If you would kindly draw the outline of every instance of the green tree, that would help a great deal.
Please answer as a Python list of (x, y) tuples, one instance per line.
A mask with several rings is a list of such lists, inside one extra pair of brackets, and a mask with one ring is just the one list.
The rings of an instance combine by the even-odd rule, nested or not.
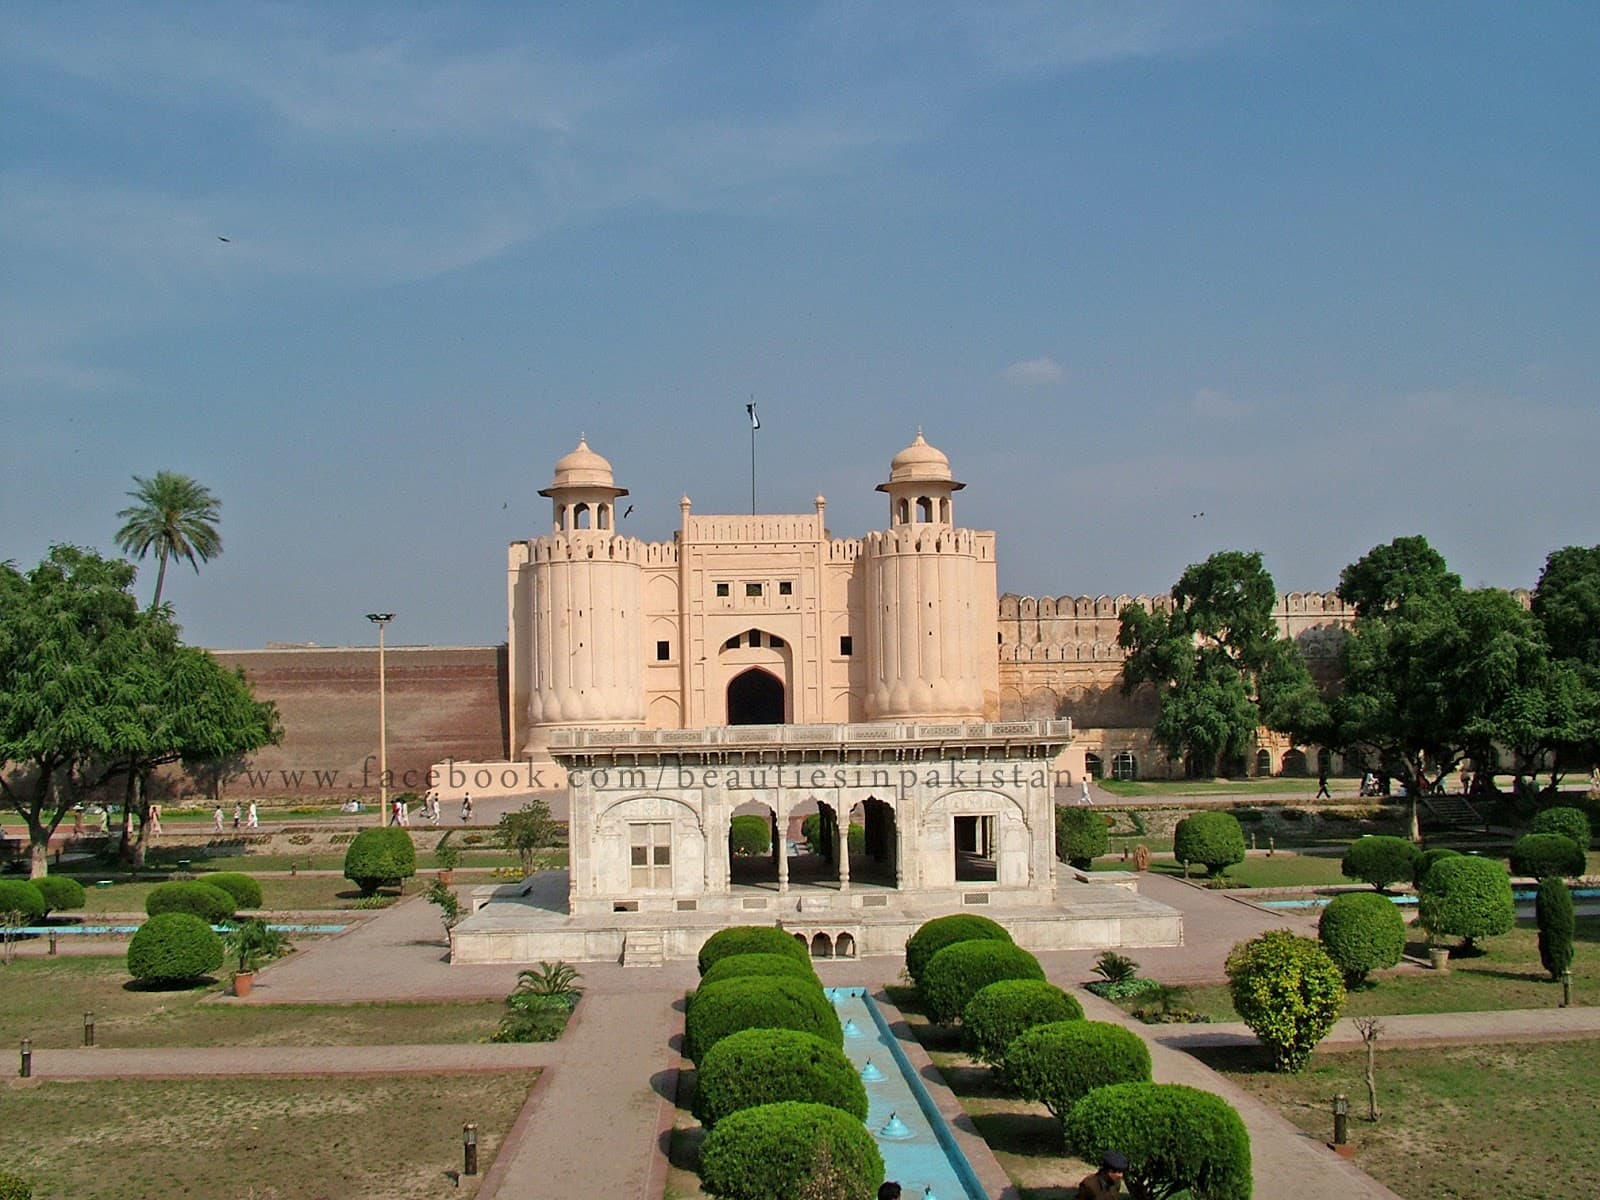
[(1331, 1030), (1347, 1000), (1341, 971), (1318, 942), (1278, 929), (1234, 946), (1225, 963), (1233, 1002), (1241, 1017), (1273, 1056), (1274, 1069), (1291, 1072), (1303, 1069), (1317, 1043)]
[(1120, 613), (1119, 645), (1126, 651), (1122, 686), (1127, 693), (1146, 683), (1155, 687), (1159, 704), (1154, 733), (1171, 758), (1183, 758), (1195, 773), (1224, 774), (1242, 762), (1262, 723), (1298, 736), (1320, 721), (1321, 704), (1297, 647), (1279, 636), (1272, 616), (1277, 591), (1257, 552), (1224, 551), (1187, 568), (1171, 592), (1171, 603), (1151, 610), (1131, 604)]
[(1544, 631), (1552, 653), (1557, 658), (1600, 669), (1600, 546), (1586, 547), (1571, 546), (1553, 552), (1548, 556), (1532, 598), (1532, 612)]
[(551, 816), (548, 805), (542, 799), (532, 799), (517, 811), (504, 813), (497, 824), (496, 836), (503, 847), (518, 854), (525, 874), (533, 872), (537, 850), (554, 845), (559, 827)]
[(1395, 539), (1386, 545), (1376, 547), (1341, 572), (1338, 596), (1354, 608), (1358, 618), (1380, 616), (1397, 610), (1410, 598), (1457, 594), (1461, 589), (1461, 578), (1449, 571), (1445, 560), (1420, 534)]
[(1553, 980), (1559, 980), (1562, 974), (1569, 969), (1573, 958), (1573, 944), (1575, 928), (1575, 911), (1570, 892), (1563, 880), (1557, 876), (1541, 880), (1536, 899), (1535, 914), (1538, 933), (1537, 941), (1541, 962)]
[(135, 574), (132, 567), (74, 547), (54, 546), (41, 564), (24, 575), (8, 563), (0, 563), (0, 798), (23, 818), (28, 830), (33, 878), (46, 874), (48, 839), (82, 793), (84, 771), (94, 762), (110, 760), (119, 748), (115, 716), (126, 680), (126, 651), (141, 614), (128, 590)]
[(169, 471), (159, 471), (151, 478), (134, 477), (136, 488), (127, 494), (137, 502), (116, 514), (124, 523), (115, 536), (119, 548), (141, 560), (153, 550), (160, 563), (151, 608), (159, 607), (169, 558), (186, 559), (198, 574), (199, 561), (208, 561), (222, 553), (222, 540), (216, 528), (221, 502), (204, 486), (188, 476)]

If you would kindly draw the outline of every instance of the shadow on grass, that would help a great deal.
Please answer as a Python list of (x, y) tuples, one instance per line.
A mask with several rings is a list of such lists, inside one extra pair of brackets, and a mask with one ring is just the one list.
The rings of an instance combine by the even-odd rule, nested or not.
[(1049, 1114), (998, 1112), (969, 1114), (975, 1129), (994, 1151), (1026, 1157), (1057, 1157), (1065, 1152), (1060, 1122)]
[(122, 985), (122, 991), (135, 993), (170, 993), (199, 991), (218, 986), (218, 978), (210, 976), (204, 976), (191, 979), (179, 980), (130, 980)]
[(1258, 1044), (1250, 1046), (1200, 1046), (1187, 1049), (1187, 1053), (1205, 1065), (1221, 1073), (1254, 1074), (1274, 1074), (1272, 1059), (1266, 1048)]

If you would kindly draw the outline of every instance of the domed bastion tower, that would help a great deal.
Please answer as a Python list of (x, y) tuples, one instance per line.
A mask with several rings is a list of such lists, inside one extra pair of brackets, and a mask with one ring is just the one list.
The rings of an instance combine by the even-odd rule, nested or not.
[[(525, 885), (479, 888), (452, 941), (454, 962), (607, 961), (640, 964), (693, 956), (709, 934), (730, 924), (778, 923), (822, 957), (899, 952), (919, 922), (938, 912), (977, 911), (1003, 921), (1022, 945), (1037, 949), (1178, 944), (1180, 914), (1137, 895), (1133, 876), (1080, 879), (1054, 859), (1055, 762), (1073, 739), (1071, 722), (1053, 715), (1002, 721), (995, 534), (956, 526), (951, 463), (919, 433), (889, 464), (889, 527), (852, 539), (831, 536), (822, 495), (807, 514), (697, 515), (685, 495), (672, 541), (648, 542), (620, 534), (617, 501), (626, 496), (609, 463), (581, 438), (540, 494), (551, 501), (551, 531), (508, 548), (508, 726), (517, 763), (439, 765), (447, 798), (460, 778), (478, 796), (525, 790), (524, 775), (568, 790), (569, 864), (563, 880), (548, 872)], [(736, 841), (734, 818), (754, 816), (770, 835), (752, 849), (746, 820)]]

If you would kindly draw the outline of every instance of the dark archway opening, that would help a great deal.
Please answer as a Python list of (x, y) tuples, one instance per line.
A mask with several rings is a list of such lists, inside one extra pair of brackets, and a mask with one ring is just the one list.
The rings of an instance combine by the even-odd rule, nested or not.
[(732, 678), (727, 687), (728, 725), (785, 724), (785, 686), (778, 678), (762, 668), (753, 667)]

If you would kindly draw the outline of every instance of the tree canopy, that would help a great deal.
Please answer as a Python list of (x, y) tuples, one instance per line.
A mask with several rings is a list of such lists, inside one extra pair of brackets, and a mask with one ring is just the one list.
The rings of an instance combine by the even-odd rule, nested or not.
[(1293, 733), (1322, 721), (1321, 703), (1298, 647), (1280, 636), (1273, 618), (1277, 590), (1258, 552), (1223, 551), (1187, 568), (1171, 591), (1171, 608), (1128, 605), (1120, 615), (1119, 645), (1127, 652), (1122, 679), (1125, 692), (1147, 683), (1156, 687), (1159, 708), (1154, 733), (1171, 758), (1184, 758), (1191, 770), (1220, 774), (1236, 768), (1253, 745), (1260, 725)]
[(63, 817), (90, 787), (123, 777), (130, 808), (149, 814), (144, 785), (153, 769), (164, 763), (247, 752), (276, 740), (281, 734), (273, 705), (256, 701), (241, 673), (226, 671), (206, 652), (183, 645), (166, 609), (141, 611), (130, 591), (135, 568), (76, 547), (55, 546), (37, 568), (25, 573), (0, 563), (0, 798), (23, 817), (29, 830), (35, 876), (44, 873), (48, 840)]
[(134, 477), (136, 488), (127, 494), (137, 502), (116, 514), (124, 523), (116, 535), (117, 545), (125, 552), (141, 559), (154, 550), (160, 563), (151, 608), (160, 604), (168, 561), (172, 558), (186, 559), (198, 574), (199, 561), (208, 561), (222, 553), (222, 539), (216, 528), (221, 502), (203, 485), (188, 476), (163, 469), (150, 478)]

